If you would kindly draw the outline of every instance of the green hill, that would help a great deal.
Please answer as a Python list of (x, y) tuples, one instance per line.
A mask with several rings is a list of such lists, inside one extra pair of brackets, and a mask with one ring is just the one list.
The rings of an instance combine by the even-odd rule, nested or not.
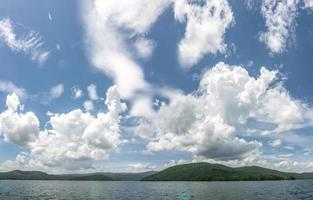
[(27, 171), (13, 170), (15, 171), (5, 172), (0, 172), (0, 180), (71, 180), (76, 181), (74, 180), (81, 181), (139, 181), (146, 176), (151, 175), (158, 172), (151, 171), (138, 173), (102, 173), (76, 174), (69, 174), (57, 175), (53, 175), (38, 171)]
[(0, 173), (0, 180), (71, 180), (90, 181), (109, 181), (113, 179), (109, 177), (104, 175), (98, 174), (97, 175), (93, 174), (89, 174), (83, 175), (85, 174), (77, 175), (53, 175), (38, 171), (25, 171), (15, 170), (13, 171)]
[(313, 179), (313, 173), (288, 173), (270, 169), (254, 166), (233, 168), (218, 164), (202, 163), (191, 163), (189, 164), (179, 165), (168, 168), (160, 172), (129, 173), (105, 173), (73, 174), (53, 175), (38, 171), (22, 171), (18, 170), (0, 173), (0, 180), (61, 180), (84, 181), (137, 181), (141, 180), (146, 181), (241, 181), (264, 180), (283, 180), (306, 179)]
[(313, 173), (304, 173), (300, 174), (294, 173), (287, 173), (255, 166), (247, 167), (233, 168), (218, 164), (202, 163), (192, 163), (188, 164), (174, 166), (166, 169), (160, 172), (143, 178), (142, 181), (239, 181), (274, 180), (291, 180), (298, 179), (313, 178)]

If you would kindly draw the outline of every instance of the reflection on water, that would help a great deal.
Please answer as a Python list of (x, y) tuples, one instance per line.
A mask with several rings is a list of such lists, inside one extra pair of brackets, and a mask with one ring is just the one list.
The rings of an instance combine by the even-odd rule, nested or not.
[(117, 199), (121, 200), (124, 199), (135, 200), (139, 199), (150, 200), (171, 200), (175, 199), (180, 200), (218, 200), (222, 199), (241, 200), (261, 200), (265, 199), (282, 200), (304, 199), (313, 200), (313, 180), (300, 180), (298, 181), (275, 181), (253, 182), (101, 182), (67, 181), (0, 181), (0, 199), (3, 200), (44, 200), (75, 199), (80, 200)]

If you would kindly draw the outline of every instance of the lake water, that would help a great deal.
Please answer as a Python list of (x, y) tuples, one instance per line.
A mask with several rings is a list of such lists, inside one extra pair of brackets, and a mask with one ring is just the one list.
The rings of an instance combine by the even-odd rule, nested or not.
[(203, 200), (228, 200), (276, 200), (313, 199), (313, 180), (281, 181), (245, 182), (109, 182), (65, 181), (6, 181), (0, 181), (0, 199), (3, 200), (49, 200), (59, 200), (63, 199), (88, 200), (106, 199), (153, 200), (188, 200), (192, 199)]

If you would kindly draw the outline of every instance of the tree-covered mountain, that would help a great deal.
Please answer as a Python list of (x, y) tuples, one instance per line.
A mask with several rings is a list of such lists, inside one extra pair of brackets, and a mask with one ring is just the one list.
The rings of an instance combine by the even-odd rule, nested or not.
[(152, 171), (137, 173), (100, 173), (78, 174), (69, 174), (57, 175), (53, 175), (38, 171), (27, 171), (13, 170), (15, 171), (5, 172), (0, 173), (0, 180), (80, 180), (84, 181), (82, 180), (88, 181), (86, 180), (95, 181), (138, 181), (145, 177), (146, 176), (153, 174), (157, 172)]
[(191, 163), (189, 164), (179, 165), (168, 168), (160, 172), (143, 178), (142, 181), (244, 181), (267, 180), (285, 180), (304, 179), (308, 179), (313, 178), (313, 173), (304, 173), (300, 174), (296, 173), (287, 173), (255, 166), (247, 167), (233, 168), (225, 166), (220, 164), (200, 163)]
[(38, 171), (25, 171), (15, 170), (13, 171), (0, 173), (0, 180), (78, 180), (85, 181), (89, 180), (96, 181), (109, 181), (113, 179), (109, 177), (104, 175), (99, 174), (95, 175), (96, 174), (91, 174), (71, 175), (72, 174), (66, 175), (53, 175)]
[(200, 163), (191, 163), (189, 164), (179, 165), (171, 167), (159, 172), (152, 171), (139, 173), (106, 173), (102, 172), (98, 173), (82, 174), (73, 174), (53, 175), (38, 171), (22, 171), (18, 170), (0, 173), (0, 180), (66, 180), (89, 181), (140, 181), (138, 180), (147, 181), (237, 181), (272, 180), (283, 180), (306, 179), (313, 179), (313, 173), (288, 173), (270, 169), (255, 166), (251, 166), (235, 168), (228, 167), (220, 164)]

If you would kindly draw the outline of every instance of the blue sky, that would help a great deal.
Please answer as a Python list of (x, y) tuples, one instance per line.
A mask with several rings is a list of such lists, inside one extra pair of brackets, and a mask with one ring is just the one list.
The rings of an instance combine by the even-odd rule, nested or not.
[(262, 0), (257, 3), (253, 1), (211, 0), (206, 1), (160, 0), (150, 3), (144, 0), (114, 2), (97, 0), (75, 1), (3, 0), (0, 5), (0, 168), (3, 172), (12, 169), (37, 169), (51, 172), (124, 171), (140, 171), (161, 169), (174, 164), (200, 161), (217, 162), (231, 166), (258, 165), (288, 171), (313, 171), (313, 135), (312, 83), (313, 43), (313, 2), (309, 0)]

